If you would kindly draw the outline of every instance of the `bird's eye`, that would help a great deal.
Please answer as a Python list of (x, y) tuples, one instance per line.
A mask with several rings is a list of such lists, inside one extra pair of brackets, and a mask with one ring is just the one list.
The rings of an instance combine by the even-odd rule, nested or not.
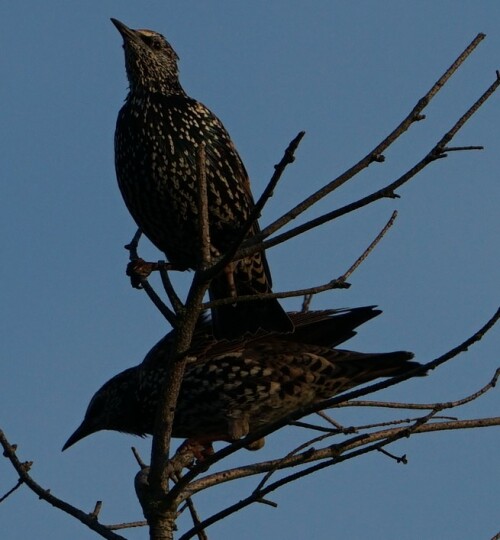
[(160, 50), (162, 48), (162, 44), (160, 40), (155, 39), (153, 40), (152, 40), (150, 45), (152, 49), (156, 50)]

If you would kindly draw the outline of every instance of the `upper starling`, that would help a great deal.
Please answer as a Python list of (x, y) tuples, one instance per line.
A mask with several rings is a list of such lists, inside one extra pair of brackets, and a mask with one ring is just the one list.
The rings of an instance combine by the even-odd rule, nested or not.
[[(150, 30), (132, 30), (116, 19), (111, 19), (123, 38), (129, 90), (125, 103), (118, 115), (115, 136), (115, 167), (121, 193), (130, 212), (140, 229), (166, 256), (169, 261), (181, 269), (195, 269), (199, 266), (200, 248), (198, 225), (198, 196), (197, 161), (200, 145), (205, 144), (209, 226), (212, 256), (216, 257), (226, 252), (238, 237), (238, 233), (247, 221), (254, 205), (247, 172), (229, 135), (219, 119), (201, 103), (187, 96), (179, 81), (177, 64), (178, 56), (163, 36)], [(231, 338), (261, 329), (290, 333), (294, 327), (276, 299), (225, 305), (213, 311), (214, 329), (218, 337)], [(212, 281), (209, 291), (212, 300), (238, 295), (254, 295), (271, 292), (271, 276), (264, 252), (239, 260)], [(260, 231), (256, 221), (247, 236), (252, 237)]]
[[(354, 328), (380, 313), (372, 307), (352, 309), (289, 314), (296, 327), (294, 334), (279, 335), (262, 332), (255, 336), (231, 342), (214, 340), (206, 323), (200, 326), (195, 335), (178, 400), (174, 419), (173, 436), (201, 441), (206, 444), (216, 440), (233, 440), (305, 406), (328, 398), (355, 386), (377, 378), (406, 374), (421, 364), (409, 361), (414, 354), (402, 351), (378, 354), (366, 354), (331, 348), (356, 334)], [(172, 342), (172, 332), (154, 346), (140, 365), (128, 369), (109, 380), (92, 398), (82, 423), (64, 445), (63, 450), (85, 437), (100, 430), (113, 430), (139, 435), (152, 434), (160, 391), (164, 384)]]

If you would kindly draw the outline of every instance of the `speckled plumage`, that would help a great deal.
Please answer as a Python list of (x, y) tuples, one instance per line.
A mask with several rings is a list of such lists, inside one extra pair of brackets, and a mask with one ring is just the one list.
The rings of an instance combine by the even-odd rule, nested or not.
[[(377, 354), (365, 354), (332, 348), (356, 334), (354, 328), (380, 313), (371, 307), (348, 310), (333, 310), (290, 315), (297, 329), (292, 335), (279, 335), (262, 332), (252, 338), (221, 342), (213, 339), (205, 323), (196, 332), (180, 393), (174, 420), (173, 436), (198, 440), (233, 440), (307, 405), (330, 397), (348, 389), (375, 379), (406, 373), (420, 364), (408, 361), (414, 356), (405, 351)], [(83, 423), (68, 440), (64, 449), (86, 436), (103, 429), (115, 430), (139, 435), (152, 434), (158, 401), (168, 369), (167, 361), (172, 343), (171, 332), (151, 350), (142, 363), (119, 374), (106, 383), (91, 400)]]
[[(166, 256), (169, 261), (181, 269), (196, 269), (199, 263), (198, 198), (197, 161), (200, 145), (205, 144), (209, 223), (212, 256), (218, 257), (232, 245), (254, 206), (247, 172), (229, 135), (218, 118), (201, 103), (187, 96), (179, 81), (176, 53), (162, 35), (149, 30), (131, 30), (118, 20), (111, 20), (123, 36), (127, 74), (130, 86), (128, 96), (118, 116), (115, 135), (115, 163), (118, 183), (126, 205), (140, 229)], [(276, 299), (223, 306), (213, 312), (215, 332), (220, 337), (231, 338), (260, 329), (288, 332), (293, 329), (288, 318)], [(235, 295), (259, 294), (271, 292), (271, 275), (263, 252), (234, 263), (234, 286), (225, 273), (213, 280), (210, 289), (211, 298), (216, 299)], [(247, 236), (254, 236), (260, 230), (256, 222)]]

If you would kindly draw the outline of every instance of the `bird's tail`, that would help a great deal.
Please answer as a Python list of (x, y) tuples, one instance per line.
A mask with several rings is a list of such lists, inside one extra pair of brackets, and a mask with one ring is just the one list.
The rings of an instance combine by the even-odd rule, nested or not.
[(372, 305), (355, 308), (336, 309), (302, 312), (292, 312), (288, 314), (295, 327), (294, 333), (288, 336), (283, 336), (283, 339), (288, 339), (293, 341), (332, 348), (354, 337), (357, 333), (356, 328), (383, 312)]
[[(344, 380), (342, 391), (381, 378), (401, 376), (409, 374), (423, 365), (419, 363), (410, 360), (414, 357), (413, 353), (405, 351), (399, 351), (387, 353), (363, 353), (334, 349), (329, 357), (329, 359), (335, 367), (337, 371), (334, 378), (338, 384), (340, 380)], [(414, 374), (417, 376), (422, 376), (426, 375), (425, 370)]]
[(234, 272), (234, 284), (235, 290), (231, 291), (227, 275), (223, 273), (212, 280), (209, 291), (211, 301), (218, 299), (250, 295), (255, 296), (257, 300), (231, 303), (212, 309), (213, 331), (216, 339), (235, 339), (249, 333), (254, 334), (260, 330), (282, 333), (291, 333), (295, 327), (277, 299), (257, 299), (260, 294), (272, 291), (269, 286), (262, 292), (254, 286), (254, 282), (240, 279), (238, 272)]

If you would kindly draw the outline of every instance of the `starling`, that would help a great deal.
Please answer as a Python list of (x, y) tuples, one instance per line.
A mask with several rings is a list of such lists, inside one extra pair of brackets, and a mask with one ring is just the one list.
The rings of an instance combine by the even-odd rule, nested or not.
[[(405, 374), (421, 365), (410, 361), (414, 354), (404, 351), (376, 354), (367, 354), (332, 348), (356, 334), (355, 328), (381, 312), (370, 307), (351, 309), (289, 314), (297, 330), (292, 334), (261, 333), (234, 341), (217, 341), (210, 334), (210, 328), (206, 323), (201, 325), (196, 332), (181, 388), (174, 419), (173, 436), (188, 439), (210, 448), (213, 440), (231, 441), (244, 436), (256, 429), (310, 404), (326, 399), (353, 387), (379, 378)], [(167, 373), (172, 337), (172, 332), (154, 346), (140, 365), (128, 369), (109, 380), (92, 398), (82, 423), (64, 445), (63, 450), (85, 437), (100, 430), (113, 430), (142, 436), (153, 433), (158, 400)]]
[[(116, 19), (111, 19), (123, 38), (129, 93), (118, 116), (115, 135), (115, 166), (119, 187), (127, 207), (139, 227), (157, 248), (164, 252), (169, 262), (181, 270), (195, 269), (199, 266), (200, 250), (198, 223), (198, 191), (197, 162), (200, 146), (205, 144), (208, 208), (211, 257), (219, 257), (233, 245), (255, 206), (246, 170), (230, 137), (220, 120), (201, 103), (187, 96), (179, 81), (176, 52), (161, 34), (148, 30), (132, 30)], [(293, 330), (290, 320), (275, 298), (224, 306), (212, 311), (214, 331), (218, 338), (235, 338), (247, 332), (253, 333), (260, 329), (287, 333)], [(272, 281), (265, 254), (261, 252), (233, 263), (211, 282), (209, 292), (212, 300), (243, 295), (257, 295), (271, 292)], [(246, 237), (255, 236), (260, 231), (256, 221)]]

